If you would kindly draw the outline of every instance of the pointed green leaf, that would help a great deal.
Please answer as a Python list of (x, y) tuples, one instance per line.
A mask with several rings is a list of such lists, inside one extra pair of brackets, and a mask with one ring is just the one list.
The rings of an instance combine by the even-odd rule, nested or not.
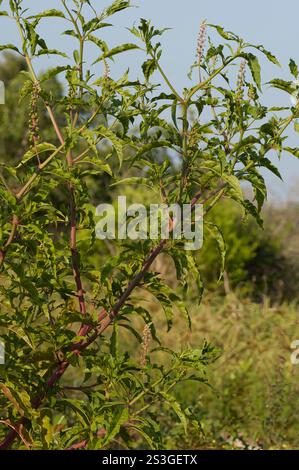
[(56, 17), (65, 18), (65, 16), (63, 12), (59, 10), (55, 9), (48, 9), (50, 10), (46, 10), (36, 15), (29, 17), (30, 18), (35, 18), (52, 17)]
[(116, 47), (106, 52), (95, 61), (94, 64), (104, 59), (110, 58), (116, 55), (130, 50), (139, 49), (139, 48), (137, 45), (129, 43), (128, 43)]
[(226, 246), (224, 238), (222, 233), (219, 227), (213, 223), (207, 222), (206, 221), (205, 226), (212, 237), (216, 242), (218, 247), (219, 252), (221, 259), (221, 267), (218, 281), (220, 281), (223, 275), (225, 269), (226, 255)]
[(110, 424), (105, 437), (103, 445), (107, 444), (112, 441), (115, 436), (119, 433), (121, 426), (127, 422), (129, 417), (128, 410), (127, 408), (123, 408), (121, 409), (116, 409), (111, 423)]
[(260, 91), (261, 91), (261, 70), (260, 65), (258, 59), (254, 54), (250, 53), (242, 53), (241, 55), (248, 63), (253, 79), (257, 86)]
[(22, 166), (34, 157), (35, 157), (45, 152), (51, 151), (52, 152), (57, 150), (57, 149), (54, 145), (50, 143), (44, 142), (45, 143), (38, 144), (27, 152), (26, 153), (21, 161), (16, 168), (20, 168)]
[(292, 59), (290, 59), (289, 66), (291, 72), (293, 76), (297, 79), (298, 77), (298, 67), (294, 60)]
[(97, 131), (98, 135), (99, 135), (109, 140), (113, 146), (115, 150), (118, 157), (120, 167), (122, 166), (123, 158), (123, 145), (120, 139), (109, 129), (103, 126), (99, 126), (96, 131)]

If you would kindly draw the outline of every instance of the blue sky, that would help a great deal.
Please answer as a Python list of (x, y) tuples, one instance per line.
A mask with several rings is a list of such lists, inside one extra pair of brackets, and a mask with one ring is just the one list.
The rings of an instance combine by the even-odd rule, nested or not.
[[(274, 77), (290, 79), (288, 72), (288, 64), (290, 56), (299, 64), (298, 32), (299, 0), (246, 0), (135, 0), (134, 3), (137, 7), (121, 13), (113, 18), (114, 28), (107, 29), (104, 38), (111, 46), (124, 42), (132, 42), (134, 39), (126, 29), (142, 17), (151, 19), (157, 27), (168, 27), (173, 28), (163, 36), (164, 53), (162, 59), (163, 66), (167, 71), (178, 88), (191, 85), (187, 73), (194, 57), (199, 24), (202, 19), (206, 19), (210, 23), (220, 24), (227, 30), (233, 31), (252, 44), (262, 44), (279, 58), (282, 65), (282, 70), (267, 61), (262, 61), (264, 83)], [(270, 189), (270, 196), (284, 200), (287, 196), (299, 198), (297, 187), (299, 183), (299, 160), (286, 154), (278, 164), (285, 183), (272, 176), (266, 176)], [(42, 32), (44, 37), (48, 39), (48, 47), (72, 50), (72, 42), (60, 34), (64, 26), (60, 19), (53, 19), (47, 22)], [(134, 51), (118, 59), (112, 74), (119, 74), (129, 66), (132, 76), (138, 74), (143, 56), (140, 52), (140, 62), (136, 57), (136, 52)], [(16, 42), (17, 33), (13, 24), (3, 17), (0, 17), (0, 43)], [(289, 105), (288, 95), (278, 91), (267, 91), (265, 97), (266, 104)], [(60, 8), (60, 0), (24, 0), (26, 6), (38, 9)], [(64, 59), (44, 58), (36, 66), (39, 70), (61, 63)], [(289, 140), (291, 146), (299, 146), (299, 135), (292, 131)], [(111, 2), (104, 0), (94, 0), (100, 11)], [(89, 52), (92, 59), (94, 50)], [(4, 0), (3, 9), (8, 2)]]

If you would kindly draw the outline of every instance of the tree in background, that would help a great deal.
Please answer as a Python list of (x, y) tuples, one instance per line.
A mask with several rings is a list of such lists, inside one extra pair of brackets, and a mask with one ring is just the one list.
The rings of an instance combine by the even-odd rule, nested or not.
[[(15, 163), (19, 162), (30, 146), (30, 136), (29, 123), (30, 117), (29, 113), (30, 109), (30, 98), (22, 95), (25, 90), (27, 67), (25, 59), (13, 53), (5, 52), (0, 63), (0, 80), (5, 83), (6, 105), (1, 107), (0, 124), (0, 157), (2, 163)], [(50, 142), (55, 140), (55, 133), (51, 127), (49, 117), (40, 104), (38, 104), (39, 124), (39, 131), (42, 139)], [(48, 82), (46, 88), (49, 93), (49, 99), (55, 98), (56, 99), (63, 97), (63, 87), (55, 77)], [(63, 117), (59, 112), (59, 122), (62, 123)]]

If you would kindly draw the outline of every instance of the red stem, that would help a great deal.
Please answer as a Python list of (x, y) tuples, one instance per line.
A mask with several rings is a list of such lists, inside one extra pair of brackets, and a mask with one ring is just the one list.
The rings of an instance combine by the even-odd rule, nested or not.
[[(86, 307), (82, 282), (79, 265), (77, 245), (77, 213), (76, 209), (74, 189), (72, 185), (73, 184), (69, 184), (70, 202), (70, 222), (71, 226), (70, 241), (70, 245), (72, 256), (72, 268), (77, 290), (77, 293), (79, 304), (80, 313), (85, 316), (87, 312)], [(46, 103), (46, 107), (50, 117), (53, 126), (60, 142), (63, 146), (65, 142), (53, 112), (50, 106)], [(67, 152), (67, 163), (70, 170), (73, 165), (73, 160), (71, 152)], [(83, 324), (78, 335), (82, 334), (81, 330), (84, 329)]]
[(65, 450), (77, 450), (86, 448), (86, 447), (88, 444), (88, 440), (86, 439), (82, 441), (75, 444), (74, 444)]
[(12, 228), (8, 239), (4, 246), (0, 251), (0, 268), (4, 262), (7, 251), (8, 248), (13, 241), (16, 233), (17, 228), (19, 224), (19, 220), (17, 216), (15, 215), (13, 215), (12, 222)]

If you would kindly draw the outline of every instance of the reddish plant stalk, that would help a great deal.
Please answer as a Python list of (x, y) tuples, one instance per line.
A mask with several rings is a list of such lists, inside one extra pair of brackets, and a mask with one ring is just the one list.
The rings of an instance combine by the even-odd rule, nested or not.
[(86, 448), (88, 444), (88, 440), (86, 439), (85, 439), (81, 441), (72, 445), (68, 448), (65, 450), (78, 450)]
[[(73, 185), (69, 183), (70, 203), (70, 245), (72, 256), (72, 265), (73, 275), (75, 280), (79, 305), (80, 313), (85, 316), (87, 312), (82, 281), (80, 272), (77, 245), (77, 214), (75, 202), (75, 197)], [(46, 108), (50, 117), (53, 126), (59, 140), (62, 145), (65, 145), (65, 142), (53, 112), (50, 106), (46, 102)], [(67, 163), (70, 170), (73, 165), (73, 160), (71, 152), (67, 152)], [(82, 334), (81, 329), (80, 330), (79, 335)]]
[(19, 220), (17, 216), (15, 215), (13, 215), (12, 222), (12, 228), (9, 237), (4, 246), (1, 250), (0, 248), (0, 268), (4, 262), (5, 257), (8, 249), (11, 244), (13, 241), (19, 224)]

